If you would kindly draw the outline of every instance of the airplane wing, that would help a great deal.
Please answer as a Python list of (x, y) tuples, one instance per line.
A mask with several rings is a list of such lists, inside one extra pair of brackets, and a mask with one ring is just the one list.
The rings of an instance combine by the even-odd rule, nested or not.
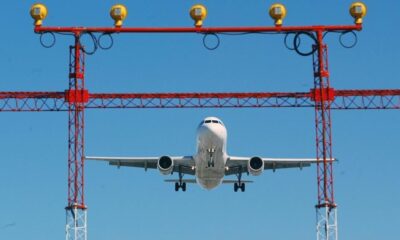
[[(114, 157), (92, 156), (86, 156), (85, 159), (88, 160), (92, 160), (105, 161), (112, 165), (120, 167), (123, 166), (143, 168), (147, 171), (147, 169), (157, 169), (157, 164), (160, 157)], [(182, 173), (190, 175), (195, 175), (194, 166), (195, 166), (195, 162), (192, 156), (173, 156), (169, 158), (171, 158), (174, 164), (173, 172), (179, 172), (179, 167)]]
[[(317, 159), (313, 158), (260, 158), (263, 162), (264, 166), (263, 170), (271, 170), (275, 171), (276, 169), (289, 168), (298, 168), (302, 169), (304, 167), (308, 167), (312, 164), (317, 163)], [(239, 172), (243, 173), (245, 172), (249, 172), (248, 166), (249, 162), (252, 158), (250, 157), (242, 157), (230, 156), (227, 161), (226, 165), (228, 169), (225, 174), (226, 175), (238, 174)], [(332, 159), (332, 161), (336, 161), (336, 159)]]

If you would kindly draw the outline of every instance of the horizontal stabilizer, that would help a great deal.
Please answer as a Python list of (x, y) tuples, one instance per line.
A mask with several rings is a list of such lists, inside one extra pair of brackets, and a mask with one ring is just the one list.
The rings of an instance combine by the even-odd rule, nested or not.
[[(182, 179), (182, 182), (189, 183), (197, 183), (196, 180), (197, 179)], [(163, 181), (167, 182), (171, 182), (176, 183), (174, 182), (179, 182), (179, 179), (167, 179)]]
[[(229, 184), (236, 183), (239, 181), (235, 180), (223, 180), (222, 183), (225, 184)], [(249, 180), (241, 180), (242, 183), (253, 183), (253, 181)]]

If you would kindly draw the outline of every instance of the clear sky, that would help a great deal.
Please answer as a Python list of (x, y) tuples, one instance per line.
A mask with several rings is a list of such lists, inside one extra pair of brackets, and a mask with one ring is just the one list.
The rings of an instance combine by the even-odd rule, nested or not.
[[(85, 167), (89, 239), (175, 239), (275, 239), (315, 239), (315, 205), (317, 201), (316, 170), (315, 166), (300, 171), (296, 169), (267, 172), (258, 177), (245, 177), (256, 182), (247, 186), (246, 193), (234, 193), (231, 185), (225, 185), (208, 192), (195, 185), (188, 186), (187, 192), (175, 192), (172, 184), (163, 183), (164, 177), (155, 171), (127, 168), (118, 169), (101, 162), (88, 162)], [(90, 92), (192, 92), (307, 91), (312, 88), (313, 78), (311, 58), (298, 55), (284, 47), (283, 36), (259, 35), (221, 36), (221, 45), (216, 51), (209, 51), (202, 46), (202, 35), (155, 34), (121, 35), (114, 36), (114, 48), (86, 57), (86, 85)], [(86, 155), (152, 156), (193, 154), (195, 150), (195, 128), (205, 116), (218, 116), (224, 121), (229, 133), (228, 152), (233, 155), (281, 157), (315, 157), (314, 110), (310, 109), (178, 109), (171, 110), (87, 110), (86, 115)], [(0, 113), (2, 162), (0, 170), (0, 239), (63, 239), (67, 198), (67, 113)], [(400, 210), (399, 150), (400, 114), (396, 110), (333, 111), (333, 154), (341, 160), (335, 167), (335, 195), (338, 206), (339, 239), (397, 239)], [(398, 1), (371, 1), (366, 1), (368, 13), (364, 21), (364, 30), (358, 34), (358, 45), (352, 49), (341, 48), (335, 33), (324, 38), (329, 46), (329, 63), (332, 87), (339, 89), (400, 88), (399, 58)], [(57, 44), (51, 49), (42, 48), (34, 31), (28, 9), (34, 1), (7, 1), (2, 3), (0, 50), (1, 76), (0, 91), (64, 91), (68, 84), (68, 46), (72, 41), (71, 37), (57, 36)], [(193, 26), (187, 10), (197, 1), (155, 0), (151, 1), (125, 1), (129, 13), (125, 26)], [(114, 1), (61, 1), (43, 1), (50, 11), (45, 26), (110, 26), (114, 24), (107, 14)], [(267, 13), (270, 1), (204, 1), (209, 13), (204, 26), (264, 26), (273, 24)], [(353, 24), (347, 11), (352, 1), (308, 1), (284, 1), (289, 11), (283, 25)]]

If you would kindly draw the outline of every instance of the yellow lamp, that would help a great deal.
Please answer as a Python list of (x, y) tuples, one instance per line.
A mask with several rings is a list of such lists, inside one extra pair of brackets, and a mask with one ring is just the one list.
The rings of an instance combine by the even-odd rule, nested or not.
[(355, 20), (355, 24), (362, 24), (363, 19), (362, 18), (366, 15), (367, 11), (366, 5), (364, 3), (360, 2), (355, 2), (351, 4), (349, 11), (351, 15)]
[(207, 15), (207, 10), (204, 6), (200, 4), (197, 4), (193, 6), (192, 7), (190, 10), (190, 14), (191, 18), (195, 21), (195, 26), (197, 27), (201, 27), (203, 24), (203, 22)]
[(269, 14), (271, 18), (275, 20), (275, 26), (281, 26), (285, 17), (287, 12), (285, 6), (282, 4), (277, 3), (272, 5), (271, 6), (269, 9)]
[(124, 5), (120, 4), (113, 5), (110, 11), (110, 15), (111, 17), (114, 21), (114, 26), (117, 27), (121, 27), (125, 18), (127, 17), (128, 11), (127, 13), (127, 9)]
[(34, 20), (34, 24), (35, 26), (39, 26), (42, 25), (42, 21), (46, 18), (47, 14), (47, 9), (45, 5), (41, 4), (33, 4), (30, 10), (30, 14), (31, 16)]

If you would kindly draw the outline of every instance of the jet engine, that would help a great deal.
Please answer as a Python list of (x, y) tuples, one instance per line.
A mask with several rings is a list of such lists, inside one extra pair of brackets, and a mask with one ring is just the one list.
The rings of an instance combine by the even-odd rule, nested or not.
[(160, 157), (157, 164), (157, 168), (159, 169), (160, 173), (164, 175), (168, 175), (172, 173), (173, 169), (173, 160), (168, 156), (164, 156)]
[(249, 171), (251, 175), (256, 176), (260, 175), (263, 172), (264, 168), (264, 161), (259, 157), (252, 157), (248, 163), (248, 171)]

